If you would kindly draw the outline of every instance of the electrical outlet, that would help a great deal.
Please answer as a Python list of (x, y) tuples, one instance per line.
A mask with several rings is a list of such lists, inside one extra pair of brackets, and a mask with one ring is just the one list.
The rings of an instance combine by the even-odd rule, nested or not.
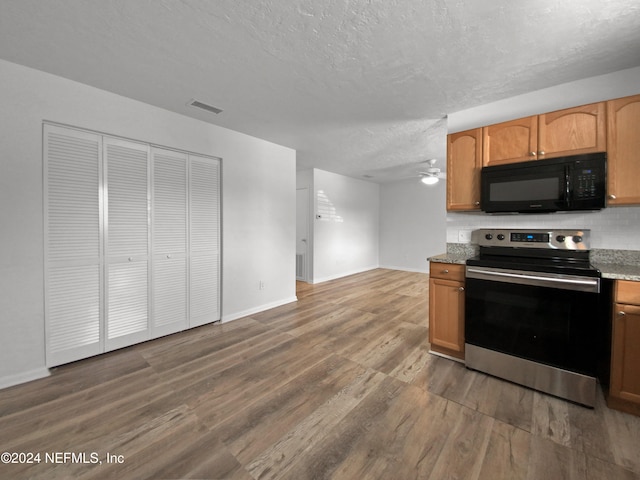
[(473, 233), (469, 230), (460, 230), (458, 233), (458, 241), (461, 243), (470, 243), (471, 241), (471, 233)]

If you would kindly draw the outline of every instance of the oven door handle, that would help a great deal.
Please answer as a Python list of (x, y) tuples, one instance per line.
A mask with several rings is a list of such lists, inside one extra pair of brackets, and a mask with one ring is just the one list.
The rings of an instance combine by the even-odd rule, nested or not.
[(595, 293), (599, 293), (600, 289), (600, 279), (598, 278), (575, 276), (551, 275), (537, 274), (529, 272), (486, 268), (477, 268), (466, 266), (466, 278), (484, 280), (495, 281), (525, 285), (589, 292)]

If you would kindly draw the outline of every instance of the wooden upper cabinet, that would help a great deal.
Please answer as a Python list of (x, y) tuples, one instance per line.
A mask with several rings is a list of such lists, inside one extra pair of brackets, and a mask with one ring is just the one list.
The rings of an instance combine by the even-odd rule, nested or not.
[(538, 138), (538, 116), (533, 116), (488, 126), (483, 128), (483, 165), (486, 166), (527, 161), (536, 159), (537, 144)]
[(613, 100), (607, 102), (607, 141), (608, 163), (608, 205), (621, 205), (640, 204), (640, 94), (629, 97)]
[(604, 151), (606, 150), (606, 102), (596, 103), (500, 123), (483, 128), (483, 165), (486, 166), (520, 162)]
[(538, 117), (538, 159), (552, 158), (561, 156), (582, 154), (606, 151), (606, 102), (599, 102), (540, 115)]
[(470, 130), (447, 135), (447, 210), (478, 210), (480, 206), (480, 171), (482, 167), (482, 128)]

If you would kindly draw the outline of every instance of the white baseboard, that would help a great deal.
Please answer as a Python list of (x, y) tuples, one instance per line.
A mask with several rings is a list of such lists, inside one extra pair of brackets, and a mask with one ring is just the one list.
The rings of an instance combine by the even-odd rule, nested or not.
[(297, 301), (297, 297), (296, 296), (286, 299), (282, 300), (263, 305), (242, 311), (229, 314), (224, 314), (221, 319), (221, 323), (225, 323), (231, 321), (258, 313), (287, 304)]
[(45, 367), (40, 368), (3, 377), (0, 378), (0, 389), (7, 388), (16, 385), (43, 378), (50, 376), (50, 371)]
[(311, 283), (315, 284), (337, 279), (345, 277), (352, 275), (361, 273), (376, 269), (381, 267), (378, 265), (373, 265), (375, 266), (370, 266), (360, 269), (349, 271), (344, 272), (337, 274), (329, 276), (317, 278), (314, 278)]
[(413, 268), (396, 266), (388, 265), (380, 265), (380, 267), (379, 268), (395, 270), (411, 272), (418, 273), (429, 273), (429, 270), (428, 265), (423, 269), (417, 269)]

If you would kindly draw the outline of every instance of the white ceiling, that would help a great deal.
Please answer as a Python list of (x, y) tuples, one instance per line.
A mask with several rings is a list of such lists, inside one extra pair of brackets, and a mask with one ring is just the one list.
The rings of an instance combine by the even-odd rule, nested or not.
[[(417, 164), (434, 157), (444, 169), (446, 114), (530, 91), (640, 65), (640, 2), (636, 0), (153, 0), (0, 0), (0, 58), (61, 76), (296, 149), (299, 169), (314, 167), (351, 176), (373, 175), (372, 181), (385, 181), (422, 170)], [(218, 116), (186, 105), (191, 98), (224, 109)]]

